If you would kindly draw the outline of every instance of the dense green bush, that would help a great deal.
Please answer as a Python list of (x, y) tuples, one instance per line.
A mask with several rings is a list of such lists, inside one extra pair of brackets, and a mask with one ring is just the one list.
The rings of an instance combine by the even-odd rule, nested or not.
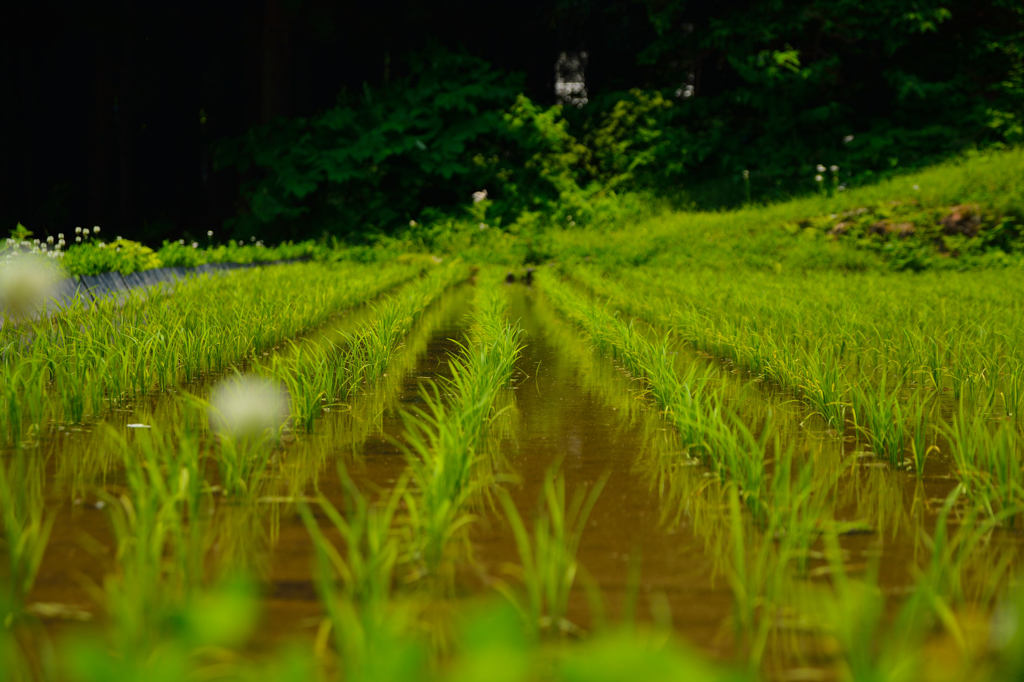
[(748, 170), (752, 196), (773, 199), (814, 191), (818, 165), (837, 166), (841, 184), (866, 184), (891, 173), (924, 166), (967, 148), (1019, 143), (1024, 135), (1024, 5), (1010, 0), (921, 0), (911, 3), (894, 0), (800, 0), (784, 3), (722, 3), (701, 13), (683, 0), (648, 4), (658, 37), (639, 57), (665, 79), (675, 73), (680, 95), (659, 120), (666, 144), (656, 166), (663, 175), (654, 181), (661, 189), (684, 183), (687, 197), (708, 208), (745, 201), (744, 170)]
[[(616, 218), (622, 210), (617, 191), (644, 189), (643, 172), (656, 158), (661, 134), (653, 113), (670, 105), (659, 93), (627, 92), (578, 137), (572, 133), (561, 106), (543, 107), (521, 94), (519, 78), (500, 74), (481, 59), (434, 49), (414, 61), (409, 77), (357, 96), (342, 93), (336, 106), (312, 119), (281, 120), (250, 130), (246, 136), (222, 144), (218, 162), (246, 171), (258, 169), (261, 177), (244, 188), (248, 211), (233, 220), (234, 235), (246, 238), (255, 235), (286, 238), (299, 234), (331, 234), (352, 240), (379, 234), (396, 234), (406, 227), (463, 218), (488, 227), (532, 226), (537, 223), (574, 225)], [(488, 198), (474, 200), (473, 193), (485, 190)]]
[(219, 149), (219, 163), (247, 170), (254, 165), (264, 176), (244, 189), (248, 211), (233, 222), (236, 236), (269, 235), (287, 237), (297, 234), (324, 233), (346, 236), (364, 232), (390, 231), (414, 217), (425, 206), (452, 207), (468, 201), (472, 192), (479, 189), (478, 168), (472, 160), (481, 139), (493, 135), (503, 126), (502, 111), (521, 88), (513, 78), (501, 75), (480, 59), (438, 51), (426, 54), (412, 65), (412, 74), (375, 92), (368, 88), (359, 95), (341, 93), (337, 105), (315, 118), (276, 121), (250, 130), (244, 138), (227, 142)]
[(298, 258), (323, 258), (330, 249), (311, 240), (298, 243), (285, 242), (273, 247), (266, 247), (261, 243), (241, 243), (231, 242), (202, 249), (198, 243), (189, 244), (182, 241), (175, 242), (164, 242), (157, 254), (163, 266), (181, 266), (192, 267), (208, 263), (239, 263), (268, 262)]
[(93, 275), (114, 271), (125, 274), (162, 267), (193, 267), (208, 263), (248, 263), (271, 262), (296, 258), (335, 259), (348, 259), (346, 250), (338, 251), (329, 246), (310, 241), (296, 243), (286, 242), (273, 247), (266, 247), (261, 244), (239, 244), (235, 242), (203, 248), (197, 243), (165, 242), (157, 252), (137, 242), (122, 239), (109, 243), (93, 240), (71, 246), (62, 257), (61, 263), (70, 276)]
[(74, 245), (67, 249), (62, 261), (64, 267), (70, 275), (94, 275), (106, 272), (115, 271), (125, 274), (161, 267), (162, 263), (158, 255), (151, 249), (137, 242), (118, 238), (112, 242), (89, 241)]

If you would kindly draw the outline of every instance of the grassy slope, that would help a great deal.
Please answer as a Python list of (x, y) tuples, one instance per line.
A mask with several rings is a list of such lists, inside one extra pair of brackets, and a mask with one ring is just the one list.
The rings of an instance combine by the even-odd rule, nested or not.
[[(544, 249), (563, 262), (586, 258), (623, 266), (644, 264), (727, 269), (739, 266), (777, 271), (815, 269), (869, 270), (889, 267), (879, 251), (858, 248), (849, 240), (833, 240), (819, 231), (805, 230), (795, 235), (783, 228), (787, 224), (893, 202), (916, 202), (920, 210), (943, 210), (956, 204), (977, 203), (986, 214), (1014, 217), (1024, 223), (1024, 148), (1007, 151), (974, 155), (909, 175), (828, 197), (818, 195), (775, 204), (722, 212), (679, 212), (667, 213), (610, 231), (567, 230), (550, 234)], [(1020, 254), (991, 261), (1002, 264), (1023, 265), (1024, 261)], [(978, 260), (972, 266), (987, 264)]]

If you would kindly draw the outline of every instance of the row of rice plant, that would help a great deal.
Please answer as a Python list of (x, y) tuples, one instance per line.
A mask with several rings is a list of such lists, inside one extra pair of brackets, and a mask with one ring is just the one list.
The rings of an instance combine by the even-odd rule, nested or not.
[(313, 431), (316, 420), (327, 409), (349, 399), (361, 386), (375, 383), (385, 371), (406, 336), (427, 308), (452, 285), (466, 279), (470, 271), (464, 264), (454, 263), (437, 268), (427, 276), (408, 285), (374, 305), (371, 317), (352, 333), (343, 334), (340, 342), (309, 340), (291, 344), (293, 352), (289, 354), (275, 354), (267, 362), (257, 361), (254, 371), (278, 379), (287, 386), (295, 425), (300, 426), (307, 432)]
[(0, 433), (7, 443), (17, 444), (49, 423), (75, 423), (98, 417), (110, 408), (157, 390), (161, 391), (214, 374), (324, 322), (330, 315), (374, 297), (421, 272), (418, 266), (397, 264), (384, 266), (304, 264), (233, 272), (223, 277), (190, 279), (180, 283), (172, 295), (131, 295), (122, 302), (110, 299), (87, 309), (80, 301), (62, 313), (18, 326), (9, 325), (0, 332), (2, 363), (0, 370)]
[[(1024, 362), (1019, 358), (1022, 334), (1018, 299), (1013, 297), (1014, 286), (1005, 287), (987, 278), (964, 280), (962, 285), (975, 288), (974, 297), (955, 297), (947, 285), (930, 294), (914, 289), (915, 311), (907, 310), (885, 297), (855, 296), (847, 278), (810, 277), (828, 306), (803, 291), (786, 291), (769, 278), (752, 276), (753, 283), (725, 284), (698, 306), (696, 293), (685, 288), (701, 280), (699, 275), (679, 275), (656, 289), (635, 273), (613, 281), (586, 267), (577, 273), (587, 286), (613, 306), (671, 331), (695, 348), (729, 360), (794, 391), (836, 430), (849, 426), (869, 443), (874, 454), (895, 467), (908, 468), (923, 476), (928, 455), (937, 450), (941, 437), (952, 433), (951, 426), (943, 421), (941, 412), (953, 409), (982, 422), (994, 415), (1023, 427), (1020, 415)], [(995, 462), (955, 456), (956, 470), (980, 504), (988, 505), (991, 494), (1004, 498), (1012, 494), (1006, 472), (1022, 470), (1024, 454), (1019, 446), (1000, 448), (1007, 456)], [(978, 480), (1005, 480), (1000, 491), (978, 488)], [(858, 284), (866, 289), (877, 282), (867, 277)], [(959, 399), (945, 402), (939, 397), (946, 391)], [(960, 448), (956, 439), (947, 440), (952, 451)], [(795, 290), (796, 277), (782, 280)], [(848, 299), (836, 299), (835, 290), (848, 294)]]
[(617, 273), (611, 278), (597, 268), (580, 267), (571, 274), (624, 311), (673, 330), (694, 347), (723, 358), (799, 392), (837, 429), (843, 426), (844, 407), (849, 407), (848, 387), (855, 384), (877, 385), (882, 375), (890, 378), (889, 393), (903, 385), (966, 396), (970, 402), (1001, 409), (1019, 420), (1024, 376), (1024, 326), (1021, 315), (1024, 290), (997, 272), (931, 275), (913, 279), (878, 275), (844, 275), (821, 273), (784, 276), (750, 273), (741, 278), (722, 278), (720, 273), (641, 270)]
[(452, 377), (422, 387), (423, 407), (403, 414), (408, 469), (378, 504), (371, 504), (340, 466), (344, 494), (343, 509), (339, 510), (321, 493), (316, 505), (343, 543), (339, 547), (332, 544), (309, 507), (300, 508), (316, 548), (318, 588), (334, 643), (332, 655), (346, 679), (376, 679), (387, 674), (382, 652), (412, 648), (421, 662), (428, 652), (417, 632), (434, 631), (433, 640), (447, 641), (425, 612), (431, 603), (443, 605), (452, 593), (457, 545), (495, 480), (494, 469), (483, 446), (485, 432), (495, 418), (497, 394), (509, 384), (521, 347), (522, 329), (506, 320), (507, 299), (496, 276), (479, 276), (469, 335), (459, 354), (448, 361)]
[(410, 493), (406, 499), (412, 536), (410, 550), (417, 573), (439, 581), (443, 590), (450, 584), (453, 566), (450, 550), (452, 541), (460, 537), (460, 530), (471, 521), (498, 472), (482, 447), (487, 426), (494, 417), (495, 404), (500, 391), (510, 384), (515, 363), (521, 353), (523, 332), (519, 325), (506, 319), (508, 300), (494, 272), (478, 279), (470, 333), (459, 355), (449, 360), (450, 378), (423, 388), (424, 407), (403, 413), (409, 465)]
[[(657, 298), (651, 284), (634, 272), (614, 282), (584, 267), (580, 279), (616, 307), (670, 330), (695, 348), (723, 357), (794, 391), (835, 429), (851, 426), (856, 436), (864, 438), (875, 455), (897, 468), (907, 468), (923, 476), (927, 457), (943, 445), (952, 459), (953, 468), (973, 502), (993, 513), (1020, 497), (1020, 481), (1024, 473), (1024, 444), (1021, 440), (1021, 386), (1024, 381), (1024, 361), (1019, 357), (1024, 335), (1016, 289), (990, 273), (961, 281), (956, 289), (945, 279), (924, 283), (900, 281), (911, 290), (913, 307), (888, 298), (888, 294), (856, 296), (855, 292), (885, 290), (878, 278), (867, 277), (853, 285), (847, 277), (808, 276), (819, 295), (795, 287), (796, 278), (783, 278), (788, 290), (768, 277), (750, 276), (750, 281), (720, 286), (698, 309), (694, 292), (683, 293), (687, 284), (700, 280), (700, 275), (679, 275), (664, 282), (672, 296)], [(983, 458), (971, 455), (979, 447), (988, 454)], [(964, 438), (964, 425), (970, 425), (972, 438)], [(952, 421), (942, 415), (951, 411), (958, 413)], [(957, 398), (943, 402), (944, 391)]]
[[(832, 518), (840, 472), (822, 474), (813, 458), (798, 464), (791, 449), (781, 449), (776, 442), (770, 469), (765, 458), (752, 457), (746, 462), (758, 468), (762, 485), (757, 507), (751, 508), (750, 486), (759, 482), (742, 468), (732, 468), (701, 458), (718, 472), (725, 504), (698, 501), (710, 492), (706, 479), (691, 486), (687, 508), (703, 508), (702, 515), (720, 518), (713, 530), (702, 520), (711, 547), (721, 554), (735, 603), (734, 623), (736, 642), (748, 660), (751, 674), (767, 668), (779, 676), (813, 649), (838, 652), (840, 676), (871, 680), (899, 665), (908, 674), (918, 662), (918, 651), (938, 621), (944, 634), (961, 643), (962, 665), (972, 665), (977, 654), (963, 638), (961, 618), (969, 618), (971, 609), (992, 607), (997, 597), (997, 584), (1005, 587), (1014, 551), (995, 553), (997, 569), (977, 573), (981, 565), (972, 560), (980, 548), (992, 542), (996, 526), (1024, 510), (1019, 496), (1004, 500), (993, 494), (998, 506), (985, 522), (962, 519), (960, 530), (949, 540), (944, 540), (950, 505), (939, 519), (926, 569), (917, 572), (910, 597), (903, 603), (898, 621), (890, 626), (882, 615), (883, 591), (878, 578), (878, 559), (866, 576), (850, 577), (838, 535), (860, 525), (836, 522)], [(598, 348), (621, 359), (630, 370), (647, 378), (652, 394), (667, 408), (661, 385), (672, 385), (661, 373), (648, 371), (656, 345), (562, 281), (544, 277), (541, 284), (552, 302), (585, 330)], [(670, 406), (665, 416), (677, 426), (684, 446), (693, 442), (695, 430), (687, 423), (679, 424)], [(987, 593), (965, 596), (964, 585), (989, 585)], [(877, 647), (893, 637), (909, 647)], [(832, 588), (820, 585), (819, 576), (832, 576)], [(753, 513), (749, 524), (742, 519), (741, 505)], [(1009, 423), (1000, 434), (1017, 433)], [(690, 404), (690, 396), (672, 403)], [(688, 475), (693, 468), (675, 469)], [(661, 480), (660, 490), (670, 488)], [(825, 546), (817, 549), (823, 537)]]

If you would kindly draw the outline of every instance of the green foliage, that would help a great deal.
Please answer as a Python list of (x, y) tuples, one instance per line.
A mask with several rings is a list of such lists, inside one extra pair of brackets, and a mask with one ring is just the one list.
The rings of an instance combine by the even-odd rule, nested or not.
[(93, 275), (114, 271), (124, 274), (161, 267), (163, 264), (157, 254), (151, 249), (138, 242), (120, 238), (110, 243), (91, 241), (69, 247), (63, 258), (63, 265), (70, 275)]
[(617, 93), (608, 100), (614, 102), (611, 107), (589, 121), (584, 136), (584, 143), (591, 150), (595, 163), (590, 173), (601, 183), (604, 192), (616, 189), (640, 189), (651, 186), (656, 180), (657, 171), (653, 166), (664, 163), (671, 154), (663, 128), (662, 115), (672, 107), (672, 103), (659, 92), (633, 89), (626, 93)]
[(376, 92), (367, 88), (359, 96), (342, 92), (336, 106), (311, 119), (281, 120), (250, 130), (246, 137), (225, 143), (220, 147), (220, 163), (246, 169), (254, 166), (262, 170), (265, 178), (245, 189), (248, 212), (233, 223), (237, 235), (247, 236), (270, 227), (285, 237), (298, 228), (287, 225), (292, 220), (308, 232), (314, 230), (345, 236), (365, 230), (391, 231), (428, 205), (452, 207), (478, 189), (478, 170), (471, 161), (482, 141), (503, 126), (501, 112), (519, 91), (515, 80), (492, 69), (486, 62), (467, 55), (434, 50), (415, 58), (408, 78), (395, 81)]
[(19, 222), (14, 229), (10, 231), (11, 238), (18, 242), (25, 241), (33, 235), (33, 232)]
[[(977, 265), (1007, 264), (1013, 261), (1008, 255), (1024, 253), (1024, 235), (1021, 231), (1021, 215), (1009, 215), (971, 203), (952, 206), (922, 206), (916, 199), (889, 201), (784, 225), (784, 229), (792, 235), (827, 237), (845, 242), (857, 248), (877, 252), (896, 270), (922, 270), (931, 268), (962, 269)], [(1008, 208), (1015, 213), (1021, 209), (1018, 205)]]
[(182, 241), (174, 242), (165, 241), (157, 253), (161, 265), (165, 267), (179, 266), (192, 267), (208, 263), (257, 263), (299, 258), (311, 258), (322, 259), (328, 256), (330, 249), (311, 240), (295, 243), (287, 241), (272, 247), (266, 247), (261, 242), (239, 243), (232, 241), (225, 244), (203, 248), (198, 243), (188, 244)]
[[(741, 170), (749, 169), (754, 196), (774, 198), (813, 190), (816, 164), (839, 165), (843, 184), (869, 182), (893, 170), (920, 166), (970, 146), (998, 145), (1019, 139), (1024, 105), (1020, 60), (1024, 11), (1019, 4), (998, 0), (982, 3), (930, 0), (909, 5), (894, 0), (776, 3), (736, 6), (722, 5), (696, 20), (688, 2), (646, 2), (658, 37), (639, 57), (663, 74), (676, 74), (677, 105), (663, 116), (667, 152), (663, 157), (661, 187), (686, 181), (688, 196), (706, 206), (742, 202)], [(689, 21), (693, 33), (678, 28)]]
[[(282, 120), (251, 130), (245, 137), (227, 142), (220, 147), (220, 164), (261, 170), (262, 179), (246, 187), (247, 212), (232, 223), (237, 236), (272, 233), (283, 238), (295, 234), (326, 233), (354, 240), (378, 233), (395, 234), (422, 224), (440, 224), (467, 217), (475, 227), (500, 227), (513, 232), (543, 216), (544, 226), (611, 222), (623, 213), (614, 191), (642, 187), (640, 171), (655, 162), (662, 134), (654, 114), (670, 106), (660, 94), (635, 90), (620, 97), (607, 114), (599, 114), (581, 139), (573, 133), (561, 106), (543, 107), (519, 92), (518, 78), (501, 75), (483, 60), (434, 49), (414, 59), (409, 77), (358, 97), (342, 93), (336, 106), (312, 119)], [(490, 197), (470, 205), (472, 192), (487, 189)]]

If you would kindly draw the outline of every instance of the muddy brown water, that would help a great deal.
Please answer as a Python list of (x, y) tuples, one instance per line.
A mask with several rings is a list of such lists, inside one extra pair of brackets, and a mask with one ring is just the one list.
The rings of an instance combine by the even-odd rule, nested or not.
[[(638, 618), (670, 619), (675, 632), (708, 653), (725, 659), (732, 652), (730, 620), (734, 602), (724, 570), (723, 507), (701, 467), (687, 465), (673, 432), (637, 381), (612, 361), (593, 352), (579, 333), (550, 309), (539, 292), (517, 284), (508, 288), (511, 318), (520, 321), (527, 335), (513, 385), (500, 399), (507, 412), (493, 425), (489, 451), (518, 481), (507, 487), (530, 528), (546, 470), (559, 461), (569, 491), (609, 478), (588, 522), (578, 553), (579, 562), (599, 586), (609, 618), (621, 616), (632, 562), (640, 562)], [(270, 649), (284, 639), (311, 637), (323, 616), (311, 575), (314, 548), (290, 501), (318, 490), (339, 505), (342, 491), (334, 468), (339, 459), (362, 488), (386, 490), (405, 470), (401, 411), (420, 405), (424, 383), (448, 377), (447, 363), (465, 334), (473, 287), (466, 285), (449, 292), (422, 317), (383, 381), (345, 406), (333, 406), (310, 435), (300, 435), (280, 453), (280, 473), (266, 500), (248, 509), (219, 505), (213, 524), (219, 524), (213, 551), (220, 563), (240, 563), (256, 573), (264, 584), (263, 615), (252, 648)], [(941, 502), (955, 486), (948, 460), (938, 455), (930, 461), (924, 478), (875, 464), (855, 438), (836, 435), (790, 395), (722, 364), (716, 379), (748, 424), (761, 423), (770, 409), (786, 443), (820, 463), (821, 472), (839, 471), (832, 514), (836, 519), (867, 524), (874, 530), (841, 538), (852, 573), (883, 553), (880, 582), (887, 593), (899, 597), (911, 583), (909, 567), (927, 560), (923, 530), (931, 532)], [(84, 429), (64, 428), (48, 434), (39, 449), (47, 464), (48, 505), (58, 510), (52, 537), (30, 601), (63, 604), (66, 617), (46, 620), (52, 631), (84, 627), (73, 618), (101, 615), (84, 584), (99, 584), (111, 566), (109, 522), (90, 488), (119, 483), (117, 467), (105, 459), (99, 424)], [(496, 579), (507, 579), (506, 565), (519, 563), (510, 531), (498, 514), (483, 509), (482, 520), (471, 528), (474, 566), (459, 574), (459, 595), (487, 593)], [(119, 430), (129, 423), (176, 419), (172, 397), (159, 396), (108, 416), (106, 423)], [(581, 588), (570, 598), (569, 619), (584, 629), (592, 625), (590, 607)], [(361, 318), (358, 311), (321, 335), (333, 339)], [(1015, 552), (1020, 543), (1016, 533), (1006, 532), (994, 543)], [(680, 353), (680, 363), (709, 363), (710, 358)]]
[[(519, 286), (511, 290), (510, 318), (519, 320), (526, 332), (515, 396), (518, 418), (511, 438), (502, 439), (502, 451), (521, 484), (511, 487), (514, 501), (527, 521), (537, 509), (546, 470), (557, 462), (565, 476), (568, 498), (579, 488), (590, 488), (605, 474), (608, 479), (590, 516), (579, 547), (578, 560), (601, 589), (608, 616), (615, 620), (622, 615), (632, 561), (639, 561), (641, 579), (637, 616), (649, 620), (651, 604), (667, 603), (675, 630), (707, 651), (721, 654), (727, 643), (721, 630), (731, 611), (731, 596), (724, 576), (715, 574), (713, 559), (705, 553), (704, 541), (691, 532), (686, 523), (664, 525), (660, 498), (639, 463), (655, 454), (658, 444), (649, 431), (667, 428), (654, 406), (640, 394), (638, 383), (610, 360), (594, 356), (581, 340), (537, 301), (536, 292)], [(519, 563), (511, 533), (501, 522), (480, 524), (472, 533), (475, 555), (484, 575), (501, 576), (503, 564)], [(584, 628), (591, 624), (590, 607), (582, 590), (574, 590), (567, 618)]]

